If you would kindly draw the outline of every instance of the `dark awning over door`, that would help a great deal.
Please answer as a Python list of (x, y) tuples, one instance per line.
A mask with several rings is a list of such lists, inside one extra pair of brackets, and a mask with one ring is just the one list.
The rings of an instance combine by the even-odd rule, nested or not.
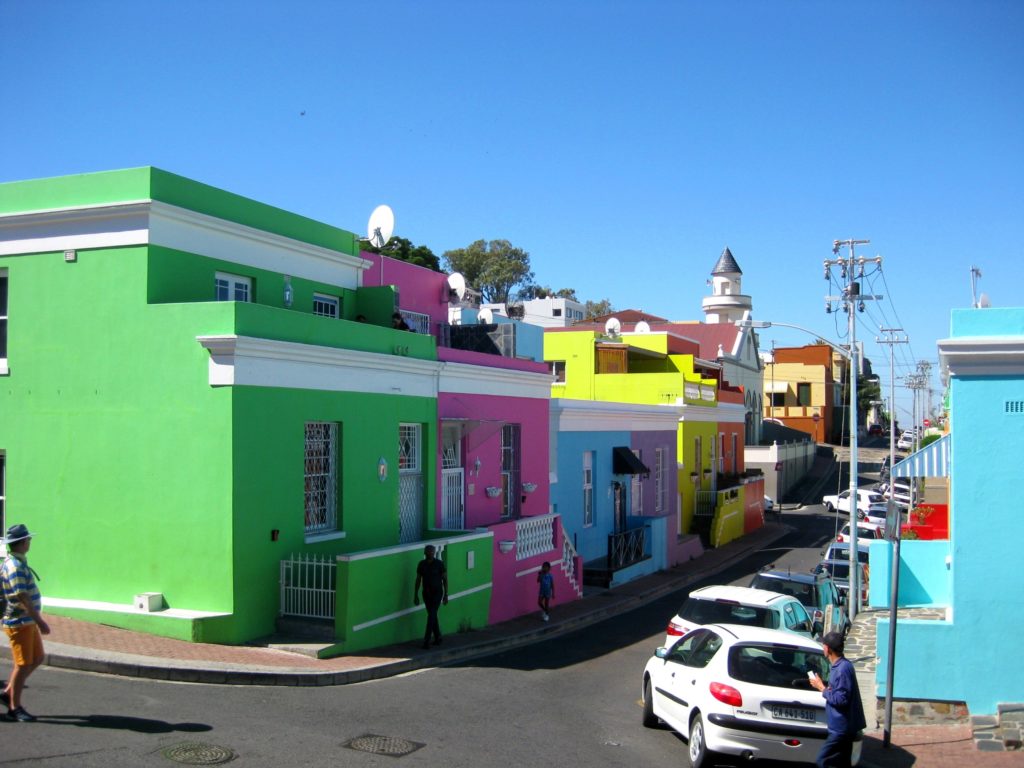
[(649, 468), (626, 446), (618, 446), (613, 448), (613, 474), (637, 474), (646, 475), (650, 474)]

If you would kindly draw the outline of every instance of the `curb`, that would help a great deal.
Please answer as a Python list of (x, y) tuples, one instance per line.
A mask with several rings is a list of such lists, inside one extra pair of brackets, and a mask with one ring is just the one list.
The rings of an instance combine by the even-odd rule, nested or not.
[[(618, 598), (607, 605), (549, 624), (507, 636), (487, 639), (461, 647), (431, 651), (418, 656), (371, 664), (363, 668), (333, 671), (309, 671), (289, 670), (221, 662), (193, 662), (108, 651), (52, 642), (48, 643), (44, 665), (55, 668), (148, 679), (193, 683), (229, 685), (303, 686), (336, 686), (382, 679), (422, 669), (448, 665), (470, 660), (561, 636), (647, 604), (724, 570), (756, 549), (773, 543), (793, 530), (789, 525), (775, 524), (771, 532), (743, 545), (743, 539), (736, 540), (737, 546), (707, 569), (696, 569), (637, 592), (629, 591), (629, 584), (597, 595)], [(0, 646), (0, 657), (10, 658), (10, 647)]]

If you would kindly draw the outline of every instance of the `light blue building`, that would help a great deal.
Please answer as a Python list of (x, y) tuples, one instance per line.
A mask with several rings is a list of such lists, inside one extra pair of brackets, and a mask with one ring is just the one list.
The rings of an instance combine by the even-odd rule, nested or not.
[[(922, 466), (942, 467), (940, 453), (947, 451), (950, 482), (950, 540), (902, 542), (899, 605), (926, 605), (946, 607), (945, 620), (899, 621), (897, 626), (893, 697), (902, 700), (965, 702), (971, 715), (995, 715), (999, 705), (1024, 701), (1024, 667), (1017, 658), (1024, 624), (1024, 578), (1019, 557), (1024, 536), (1024, 515), (1015, 490), (1022, 485), (1021, 465), (1024, 458), (1024, 308), (953, 310), (950, 338), (939, 341), (940, 364), (949, 392), (950, 435), (897, 465), (893, 474), (920, 475)], [(884, 695), (889, 621), (878, 623), (878, 695)], [(889, 567), (872, 559), (872, 603), (889, 592)]]

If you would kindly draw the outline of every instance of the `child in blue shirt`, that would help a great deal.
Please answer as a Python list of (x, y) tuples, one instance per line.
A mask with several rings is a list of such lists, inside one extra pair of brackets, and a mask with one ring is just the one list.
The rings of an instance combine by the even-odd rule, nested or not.
[(538, 605), (542, 612), (542, 621), (549, 621), (550, 602), (554, 597), (554, 579), (551, 570), (550, 562), (545, 561), (542, 565), (541, 569), (538, 574), (537, 580), (539, 585)]

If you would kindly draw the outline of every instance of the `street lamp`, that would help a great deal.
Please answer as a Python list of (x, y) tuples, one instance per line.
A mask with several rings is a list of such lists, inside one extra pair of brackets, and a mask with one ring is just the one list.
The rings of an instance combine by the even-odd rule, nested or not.
[(775, 326), (790, 328), (802, 331), (818, 338), (849, 361), (850, 379), (850, 395), (849, 399), (850, 419), (850, 520), (851, 538), (849, 552), (849, 617), (851, 622), (855, 619), (860, 607), (860, 586), (857, 515), (859, 511), (857, 487), (858, 471), (857, 388), (857, 371), (855, 347), (852, 343), (849, 350), (822, 338), (809, 329), (790, 323), (747, 320), (736, 320), (735, 325), (741, 328), (761, 329)]

